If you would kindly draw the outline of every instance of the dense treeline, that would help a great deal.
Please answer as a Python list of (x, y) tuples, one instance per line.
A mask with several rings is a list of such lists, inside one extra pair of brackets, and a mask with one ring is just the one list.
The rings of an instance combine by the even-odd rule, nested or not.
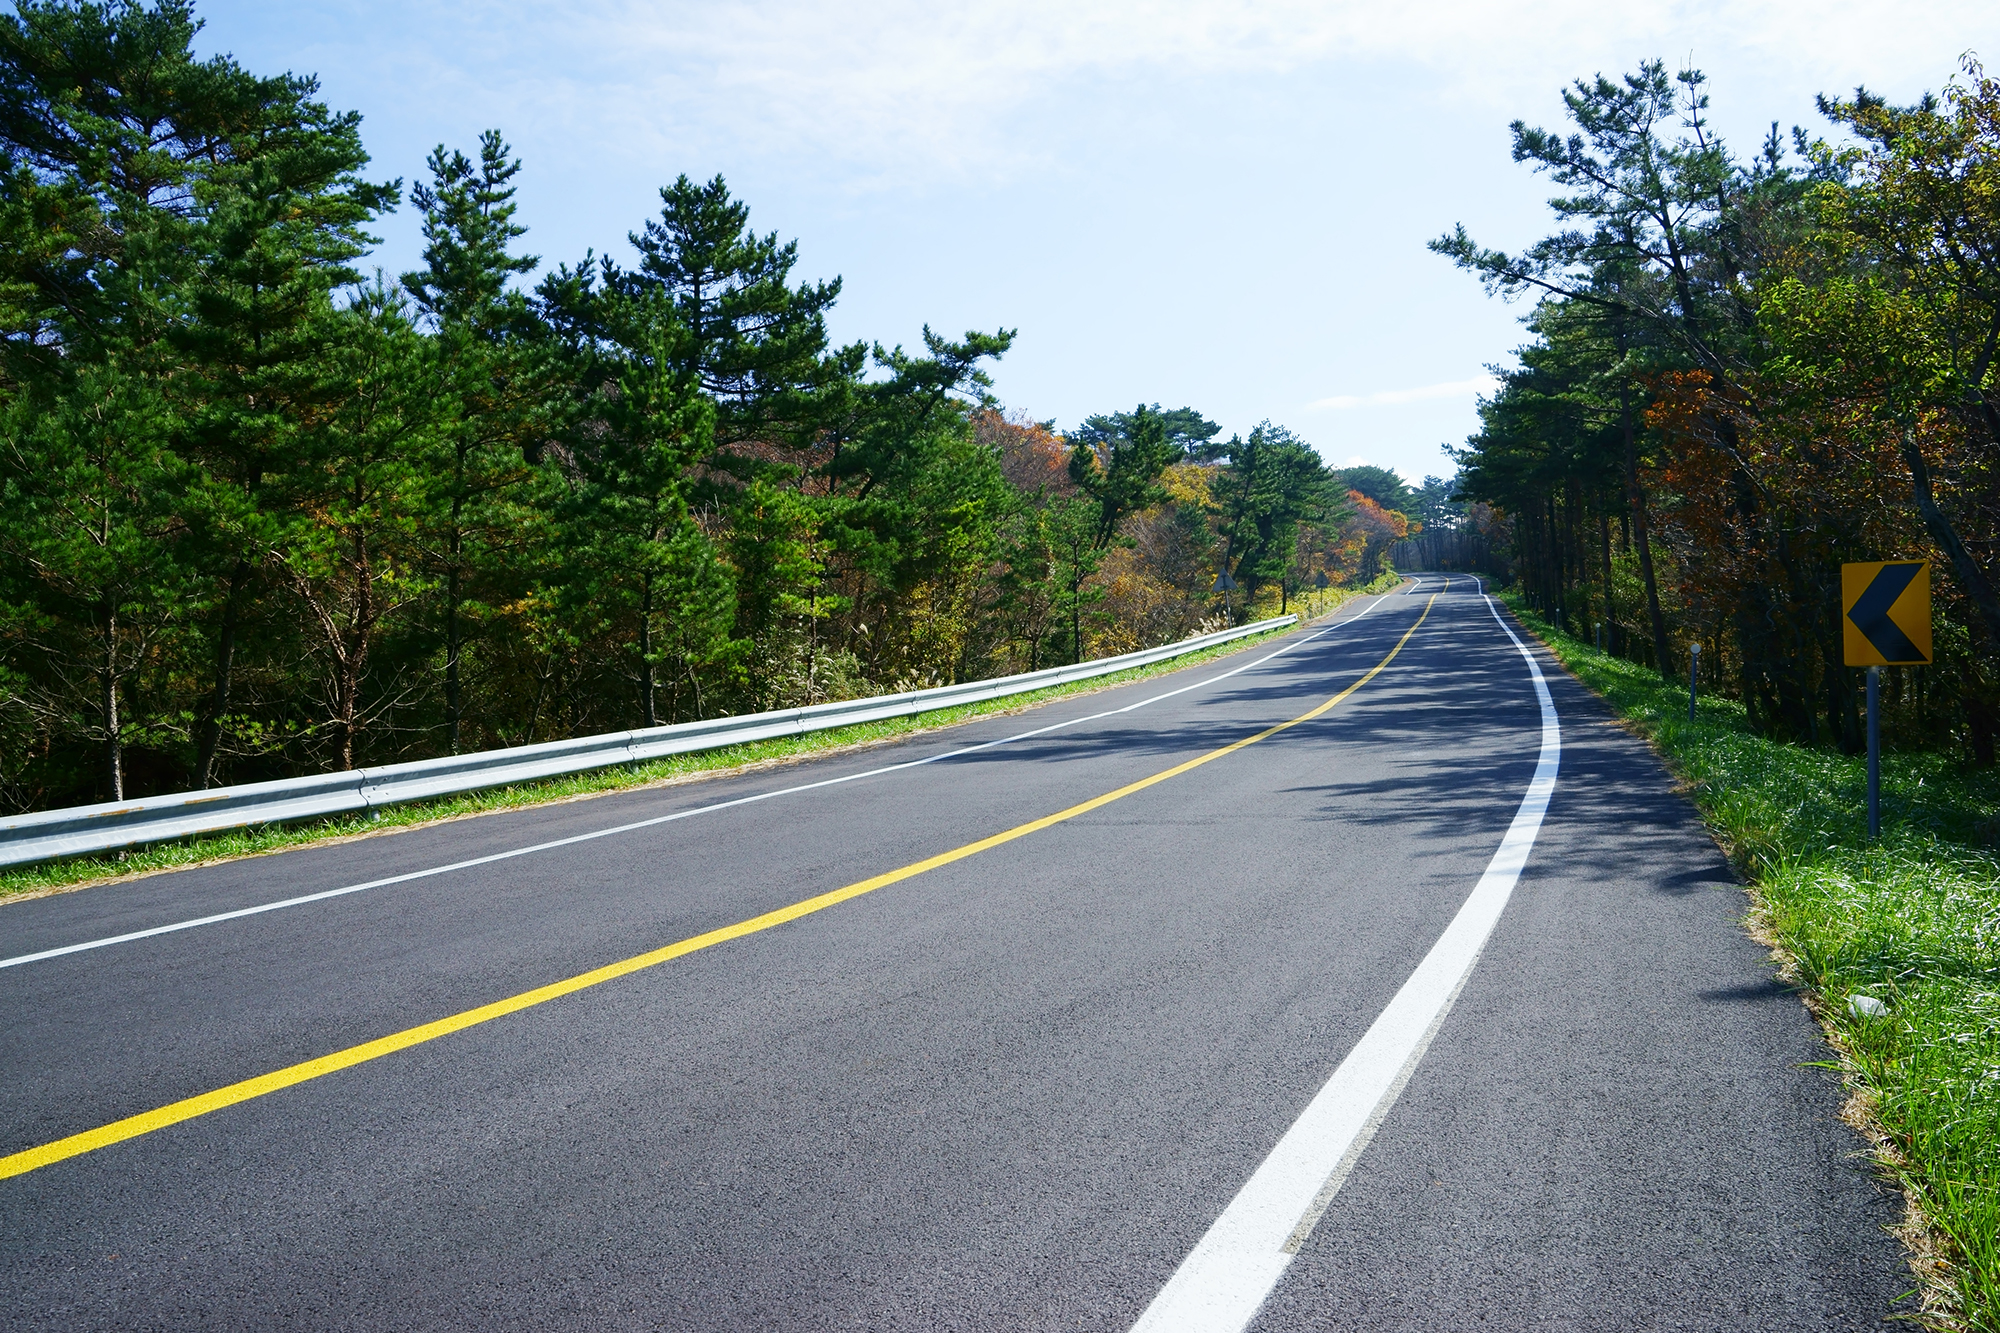
[[(308, 77), (267, 77), (189, 52), (198, 25), (186, 0), (22, 0), (0, 24), (0, 645), (0, 805), (46, 807), (657, 724), (1023, 670), (1183, 637), (1220, 617), (1285, 604), (1302, 586), (1373, 578), (1408, 516), (1340, 483), (1307, 444), (1272, 424), (1228, 441), (1194, 410), (1148, 407), (1091, 418), (1070, 434), (998, 410), (985, 367), (1009, 349), (1012, 331), (924, 337), (922, 349), (831, 343), (825, 319), (841, 284), (795, 281), (796, 247), (755, 231), (721, 179), (671, 183), (624, 261), (595, 254), (548, 268), (522, 250), (513, 183), (520, 166), (496, 131), (469, 153), (439, 147), (408, 200), (423, 224), (422, 267), (395, 279), (360, 276), (370, 221), (402, 203), (402, 183), (369, 180), (358, 115), (328, 110)], [(1211, 591), (1225, 569), (1241, 591)]]
[(1514, 124), (1514, 157), (1553, 179), (1560, 230), (1517, 255), (1480, 248), (1461, 228), (1432, 245), (1498, 292), (1535, 294), (1531, 342), (1481, 412), (1482, 429), (1460, 453), (1459, 497), (1486, 506), (1454, 532), (1431, 534), (1441, 557), (1507, 565), (1533, 603), (1585, 638), (1605, 631), (1615, 650), (1671, 673), (1685, 669), (1690, 643), (1703, 644), (1702, 673), (1745, 701), (1754, 724), (1771, 735), (1853, 749), (1862, 743), (1858, 671), (1842, 665), (1838, 569), (1843, 561), (1924, 557), (1934, 562), (1935, 665), (1886, 671), (1890, 726), (1906, 743), (1955, 747), (1978, 764), (1992, 763), (2000, 704), (2000, 465), (2000, 88), (1971, 58), (1943, 94), (1900, 108), (1866, 92), (1820, 102), (1836, 141), (1773, 131), (1753, 158), (1739, 159), (1710, 129), (1702, 76), (1650, 64), (1625, 79), (1580, 81), (1564, 96), (1575, 127), (1566, 135)]

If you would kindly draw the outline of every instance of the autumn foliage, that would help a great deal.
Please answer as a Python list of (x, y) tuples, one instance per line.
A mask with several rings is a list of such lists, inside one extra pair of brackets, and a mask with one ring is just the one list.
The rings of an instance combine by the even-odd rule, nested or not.
[(1657, 64), (1619, 83), (1602, 79), (1566, 94), (1583, 135), (1566, 138), (1517, 126), (1517, 154), (1575, 192), (1555, 204), (1570, 226), (1517, 256), (1479, 249), (1461, 231), (1435, 245), (1499, 291), (1539, 294), (1521, 364), (1482, 407), (1482, 429), (1462, 452), (1462, 493), (1503, 510), (1510, 530), (1502, 560), (1534, 602), (1567, 627), (1674, 674), (1699, 642), (1708, 685), (1740, 697), (1760, 729), (1806, 742), (1859, 747), (1861, 672), (1843, 663), (1839, 566), (1854, 561), (1919, 558), (1931, 562), (1937, 659), (1929, 667), (1889, 669), (1886, 684), (1893, 740), (1956, 748), (1977, 764), (1993, 763), (2000, 691), (2000, 91), (1970, 59), (1940, 97), (1899, 109), (1865, 93), (1821, 107), (1856, 143), (1842, 148), (1799, 135), (1793, 160), (1775, 137), (1748, 163), (1733, 158), (1707, 125), (1699, 75), (1669, 79)]

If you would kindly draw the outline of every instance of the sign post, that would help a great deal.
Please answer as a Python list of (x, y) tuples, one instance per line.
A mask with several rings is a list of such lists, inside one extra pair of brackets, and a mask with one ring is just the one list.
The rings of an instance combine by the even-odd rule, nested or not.
[(1843, 649), (1845, 665), (1867, 667), (1867, 790), (1869, 838), (1879, 838), (1880, 742), (1879, 709), (1881, 667), (1887, 665), (1924, 665), (1932, 662), (1932, 629), (1928, 561), (1891, 561), (1842, 564)]
[(1866, 686), (1867, 779), (1868, 833), (1871, 840), (1879, 838), (1880, 747), (1879, 740), (1879, 701), (1880, 665), (1869, 665), (1867, 669)]
[(1701, 646), (1698, 641), (1691, 644), (1689, 683), (1689, 712), (1688, 719), (1691, 724), (1696, 721), (1696, 707), (1698, 680), (1698, 669)]
[(1212, 592), (1219, 592), (1223, 594), (1225, 606), (1225, 613), (1229, 624), (1234, 625), (1233, 610), (1229, 596), (1238, 586), (1225, 565), (1218, 574), (1210, 590)]

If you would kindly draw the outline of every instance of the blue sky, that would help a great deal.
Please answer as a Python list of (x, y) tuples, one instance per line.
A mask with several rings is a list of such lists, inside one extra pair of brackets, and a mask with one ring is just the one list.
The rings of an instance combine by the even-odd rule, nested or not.
[[(673, 176), (724, 174), (759, 228), (800, 240), (800, 275), (846, 280), (833, 323), (838, 338), (915, 343), (920, 329), (1019, 328), (1016, 347), (994, 372), (1007, 407), (1063, 425), (1142, 401), (1194, 406), (1236, 432), (1269, 417), (1308, 438), (1337, 466), (1365, 460), (1416, 477), (1450, 470), (1438, 447), (1468, 434), (1488, 363), (1509, 361), (1521, 310), (1489, 299), (1423, 244), (1461, 220), (1485, 243), (1515, 247), (1546, 230), (1545, 183), (1508, 161), (1509, 121), (1560, 122), (1559, 88), (1576, 76), (1627, 70), (1653, 55), (1709, 73), (1716, 122), (1739, 147), (1752, 148), (1771, 120), (1817, 126), (1811, 96), (1865, 84), (1900, 101), (1941, 86), (1968, 49), (2000, 62), (2000, 12), (1989, 3), (1587, 2), (1436, 4), (1022, 0), (1003, 5), (876, 2), (866, 6), (573, 0), (561, 5), (295, 0), (283, 5), (217, 0), (202, 6), (204, 50), (231, 52), (254, 70), (316, 72), (332, 106), (361, 111), (376, 176), (418, 180), (433, 144), (472, 148), (482, 128), (500, 127), (524, 162), (519, 195), (528, 249), (550, 262), (624, 248)], [(408, 208), (381, 223), (378, 264), (393, 274), (412, 264), (419, 244)]]

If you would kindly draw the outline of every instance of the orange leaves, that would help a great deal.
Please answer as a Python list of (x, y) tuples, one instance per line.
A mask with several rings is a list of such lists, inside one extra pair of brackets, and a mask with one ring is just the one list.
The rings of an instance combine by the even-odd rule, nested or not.
[(1403, 513), (1387, 509), (1360, 492), (1351, 490), (1346, 494), (1352, 511), (1331, 536), (1325, 558), (1328, 574), (1338, 583), (1364, 582), (1373, 577), (1390, 547), (1410, 534), (1413, 526)]
[(1045, 489), (1049, 495), (1073, 495), (1079, 492), (1068, 474), (1069, 445), (1045, 423), (1037, 422), (1024, 413), (1015, 413), (1011, 418), (994, 409), (983, 409), (972, 414), (975, 441), (997, 451), (1003, 476), (1017, 489), (1028, 496)]
[(1400, 540), (1409, 535), (1411, 526), (1407, 517), (1398, 511), (1387, 509), (1360, 492), (1351, 490), (1347, 494), (1356, 512), (1347, 522), (1361, 525), (1372, 533), (1384, 533), (1389, 541)]

